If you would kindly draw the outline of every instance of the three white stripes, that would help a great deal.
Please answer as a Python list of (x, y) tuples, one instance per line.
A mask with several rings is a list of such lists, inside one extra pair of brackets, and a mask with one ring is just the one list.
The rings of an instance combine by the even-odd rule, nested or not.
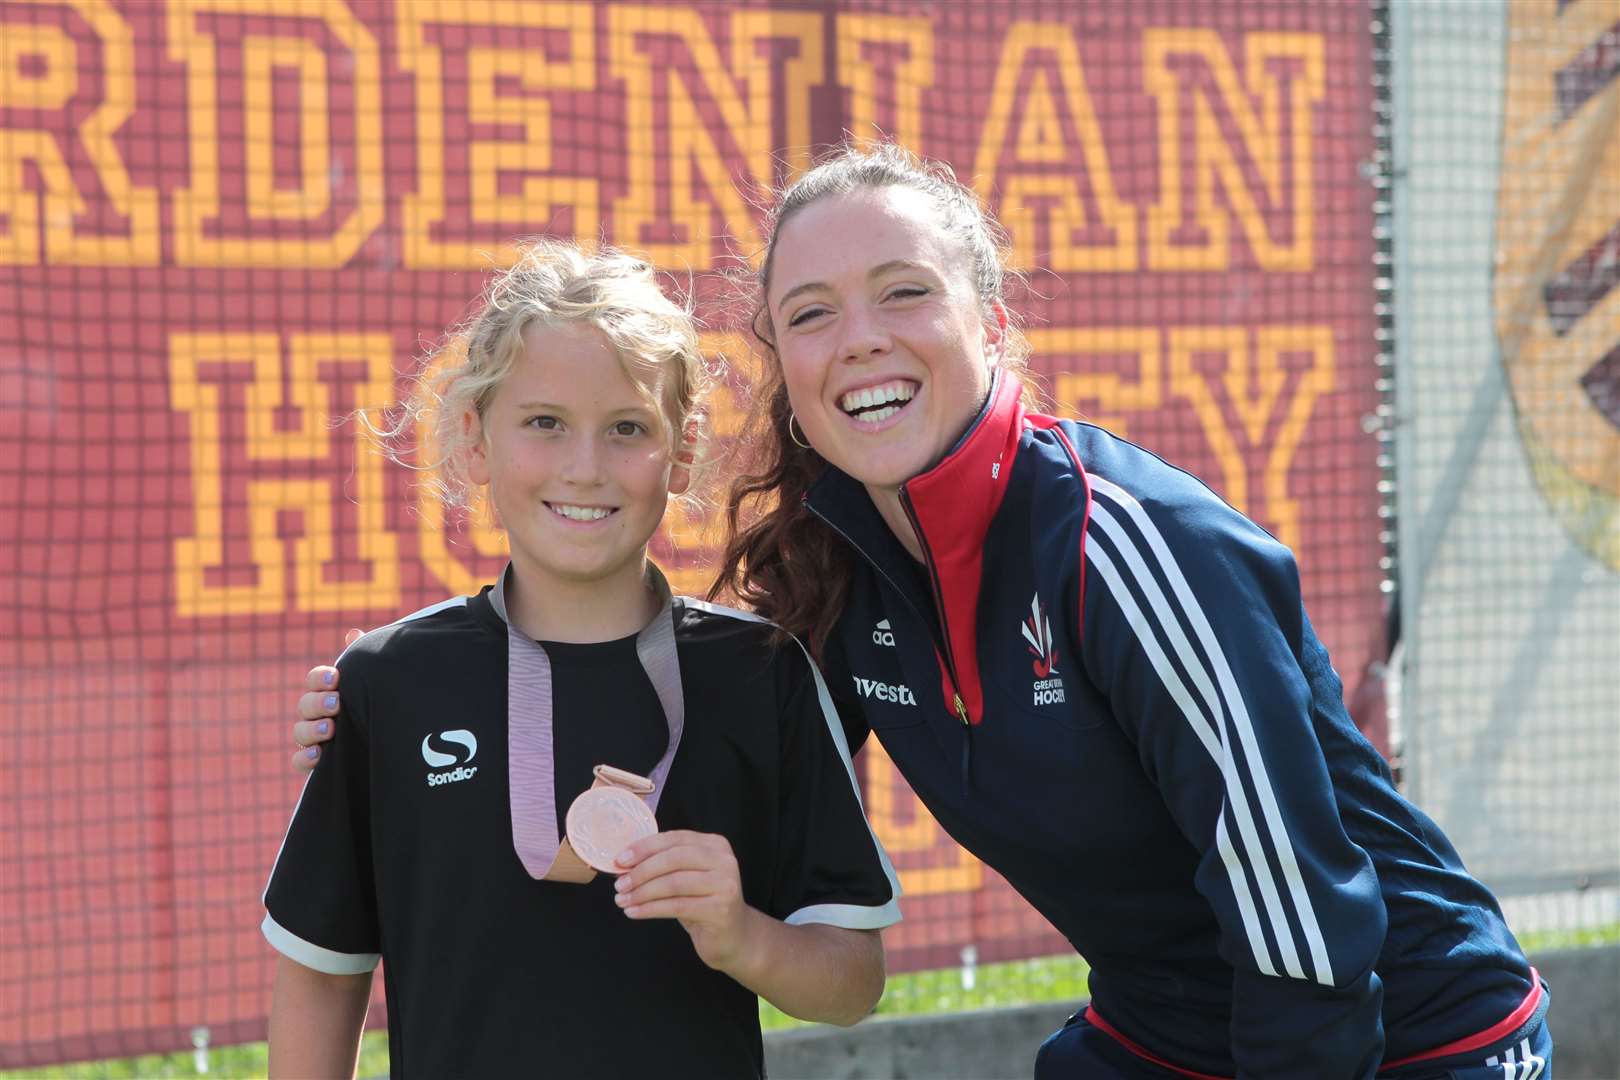
[[(1106, 508), (1094, 498), (1091, 518), (1116, 547), (1152, 609), (1157, 624), (1148, 620), (1137, 606), (1113, 560), (1097, 545), (1087, 545), (1087, 556), (1107, 582), (1173, 700), (1220, 769), (1247, 861), (1255, 876), (1286, 972), (1296, 978), (1305, 978), (1286, 913), (1242, 784), (1242, 766), (1230, 751), (1223, 716), (1230, 715), (1268, 835), (1311, 956), (1315, 982), (1332, 986), (1331, 962), (1258, 745), (1245, 702), (1213, 630), (1157, 528), (1139, 503), (1128, 493), (1103, 478), (1087, 474), (1093, 493), (1106, 496), (1140, 531), (1209, 661), (1207, 667), (1189, 642), (1173, 609), (1148, 567), (1138, 544)], [(1266, 975), (1276, 975), (1244, 873), (1244, 861), (1233, 847), (1222, 815), (1217, 824), (1216, 841), (1259, 969)], [(1196, 704), (1166, 654), (1161, 632), (1197, 689), (1213, 725)]]

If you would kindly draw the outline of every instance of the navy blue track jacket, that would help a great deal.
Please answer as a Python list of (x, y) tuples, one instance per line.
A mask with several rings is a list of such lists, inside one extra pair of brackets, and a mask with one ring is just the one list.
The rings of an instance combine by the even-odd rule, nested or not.
[(1189, 474), (1094, 426), (1024, 413), (1017, 381), (1001, 373), (972, 429), (940, 465), (905, 484), (902, 497), (927, 555), (923, 566), (906, 554), (856, 480), (831, 469), (807, 495), (807, 505), (864, 556), (826, 661), (855, 745), (870, 729), (944, 829), (1007, 879), (1090, 961), (1094, 1012), (1123, 1040), (1192, 1075), (1299, 1078), (1371, 1077), (1378, 1068), (1433, 1052), (1466, 1050), (1506, 1035), (1536, 1007), (1542, 992), (1490, 893), (1469, 875), (1439, 827), (1396, 792), (1384, 760), (1348, 719), (1338, 677), (1306, 617), (1292, 553)]

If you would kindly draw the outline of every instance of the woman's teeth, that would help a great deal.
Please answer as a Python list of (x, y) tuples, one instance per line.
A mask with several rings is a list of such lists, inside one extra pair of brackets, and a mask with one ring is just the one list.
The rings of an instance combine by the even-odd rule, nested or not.
[(915, 383), (902, 380), (845, 393), (839, 401), (840, 406), (847, 414), (868, 422), (877, 422), (892, 416), (914, 397), (917, 387)]
[(549, 507), (556, 513), (566, 518), (578, 521), (590, 521), (599, 520), (610, 515), (613, 511), (605, 508), (578, 506), (563, 504), (548, 503)]

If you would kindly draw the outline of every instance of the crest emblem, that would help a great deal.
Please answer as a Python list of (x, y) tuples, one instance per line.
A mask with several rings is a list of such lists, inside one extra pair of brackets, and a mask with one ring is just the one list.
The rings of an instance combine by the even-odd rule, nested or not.
[(1057, 674), (1055, 666), (1055, 649), (1049, 621), (1042, 607), (1037, 593), (1033, 599), (1030, 616), (1022, 625), (1022, 634), (1028, 646), (1028, 650), (1035, 658), (1032, 665), (1036, 679), (1045, 680)]

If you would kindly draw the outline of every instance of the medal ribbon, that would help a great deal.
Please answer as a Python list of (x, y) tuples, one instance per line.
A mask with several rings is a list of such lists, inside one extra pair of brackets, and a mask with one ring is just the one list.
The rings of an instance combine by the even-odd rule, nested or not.
[[(563, 840), (557, 817), (554, 770), (554, 699), (550, 661), (543, 647), (514, 626), (507, 615), (504, 593), (506, 572), (491, 593), (491, 602), (508, 627), (508, 733), (510, 802), (514, 847), (528, 874), (539, 880), (552, 875)], [(663, 708), (669, 733), (667, 749), (649, 775), (654, 788), (644, 801), (655, 812), (684, 729), (684, 705), (674, 627), (673, 597), (666, 579), (656, 567), (648, 563), (648, 581), (662, 601), (658, 614), (637, 634), (636, 651)]]

